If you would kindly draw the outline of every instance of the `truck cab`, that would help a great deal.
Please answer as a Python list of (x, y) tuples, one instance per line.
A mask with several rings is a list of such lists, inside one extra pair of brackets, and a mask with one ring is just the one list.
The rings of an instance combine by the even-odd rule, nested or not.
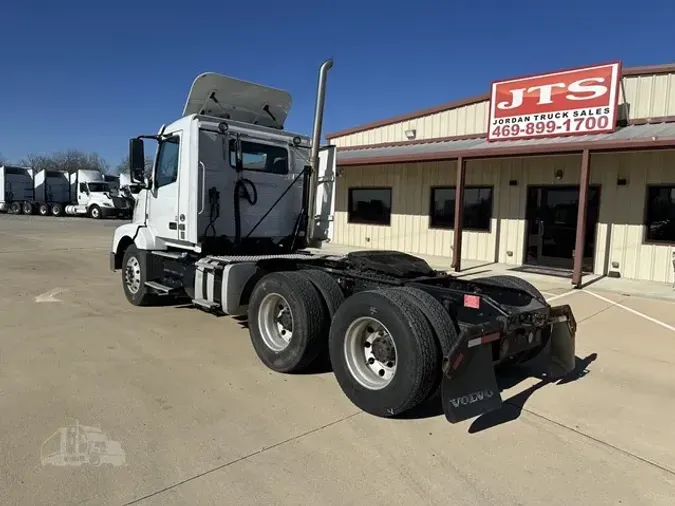
[(66, 206), (65, 213), (73, 215), (87, 215), (92, 218), (96, 219), (108, 217), (128, 217), (131, 213), (131, 207), (126, 199), (119, 197), (106, 180), (104, 175), (98, 170), (90, 170), (80, 169), (70, 175), (71, 195), (75, 196), (76, 204)]
[[(132, 223), (118, 228), (113, 241), (117, 246), (126, 237), (135, 237), (140, 248), (151, 250), (174, 250), (189, 251), (199, 255), (244, 252), (251, 254), (287, 253), (308, 244), (305, 229), (308, 218), (304, 194), (310, 191), (311, 142), (308, 136), (286, 132), (283, 127), (291, 105), (291, 95), (284, 91), (212, 73), (206, 73), (197, 77), (192, 86), (181, 118), (161, 128), (157, 134), (131, 140), (130, 159), (137, 160), (138, 170), (132, 180), (144, 183), (138, 194)], [(330, 221), (334, 204), (331, 189), (314, 194), (320, 197), (319, 215), (313, 217), (317, 223)], [(146, 178), (141, 169), (145, 153), (145, 141), (151, 142), (157, 151), (151, 176)], [(320, 158), (328, 162), (328, 147)], [(328, 165), (324, 162), (321, 172), (325, 175)]]

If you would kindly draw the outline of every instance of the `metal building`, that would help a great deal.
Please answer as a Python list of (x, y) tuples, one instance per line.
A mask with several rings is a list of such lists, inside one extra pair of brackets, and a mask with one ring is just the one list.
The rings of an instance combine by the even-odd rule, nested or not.
[(673, 283), (675, 276), (673, 265), (675, 238), (675, 64), (621, 69), (620, 61), (613, 63), (494, 82), (491, 93), (325, 135), (330, 144), (337, 146), (337, 177), (333, 243), (364, 248), (395, 249), (414, 254), (445, 256), (458, 271), (462, 260), (503, 263), (535, 272), (568, 275), (577, 286), (586, 273)]

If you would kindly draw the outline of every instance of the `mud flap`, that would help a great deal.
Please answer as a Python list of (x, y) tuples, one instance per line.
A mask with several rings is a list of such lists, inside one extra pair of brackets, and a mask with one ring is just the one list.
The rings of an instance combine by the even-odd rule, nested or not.
[(552, 308), (551, 315), (552, 320), (551, 329), (551, 334), (547, 348), (549, 360), (546, 369), (546, 373), (550, 380), (555, 380), (560, 379), (573, 371), (576, 366), (575, 346), (576, 324), (570, 305), (565, 305)]
[(549, 343), (549, 360), (547, 374), (550, 380), (554, 380), (562, 378), (573, 371), (576, 365), (574, 336), (568, 322), (552, 323), (551, 337)]
[(446, 419), (452, 423), (457, 423), (500, 408), (502, 404), (502, 400), (497, 382), (493, 365), (492, 349), (490, 345), (482, 345), (466, 349), (469, 355), (463, 362), (462, 367), (457, 370), (455, 374), (443, 373), (441, 398)]

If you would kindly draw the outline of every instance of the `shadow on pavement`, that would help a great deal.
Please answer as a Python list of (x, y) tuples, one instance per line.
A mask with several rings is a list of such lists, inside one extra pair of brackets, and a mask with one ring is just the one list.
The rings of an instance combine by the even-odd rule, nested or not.
[[(515, 420), (521, 415), (523, 407), (529, 398), (538, 390), (549, 384), (563, 385), (577, 380), (588, 374), (588, 366), (597, 359), (597, 354), (594, 353), (582, 359), (576, 356), (576, 363), (575, 368), (568, 376), (556, 381), (552, 381), (542, 377), (539, 382), (523, 391), (504, 401), (501, 409), (480, 416), (470, 426), (468, 432), (472, 434)], [(513, 387), (529, 376), (514, 376), (510, 375), (502, 378), (498, 381), (501, 390)]]
[[(597, 358), (597, 354), (593, 353), (585, 358), (576, 357), (575, 369), (567, 376), (556, 381), (551, 381), (543, 377), (535, 376), (541, 379), (538, 383), (504, 401), (502, 408), (496, 411), (490, 412), (475, 419), (469, 429), (469, 433), (475, 433), (517, 419), (522, 412), (522, 408), (532, 394), (543, 387), (550, 384), (563, 385), (578, 380), (588, 373), (587, 367)], [(439, 395), (437, 394), (431, 398), (410, 411), (404, 413), (396, 418), (403, 420), (432, 418), (438, 416), (443, 416), (443, 409)], [(498, 384), (501, 391), (514, 387), (523, 381), (533, 376), (531, 370), (523, 368), (514, 370), (509, 374), (502, 374), (497, 376)]]

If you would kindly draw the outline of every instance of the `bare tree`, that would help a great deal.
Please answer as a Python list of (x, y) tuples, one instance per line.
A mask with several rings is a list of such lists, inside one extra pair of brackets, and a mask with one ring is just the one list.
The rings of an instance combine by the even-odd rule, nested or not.
[[(129, 157), (127, 154), (121, 161), (112, 172), (118, 175), (124, 173), (128, 174), (130, 169), (129, 164)], [(152, 157), (146, 156), (145, 159), (145, 172), (146, 176), (150, 175), (152, 170), (154, 161)]]
[(96, 152), (89, 153), (74, 149), (69, 150), (58, 152), (48, 155), (35, 154), (33, 153), (27, 155), (20, 163), (23, 165), (31, 167), (36, 170), (48, 169), (49, 170), (60, 170), (72, 173), (82, 169), (97, 169), (107, 173), (110, 165)]

